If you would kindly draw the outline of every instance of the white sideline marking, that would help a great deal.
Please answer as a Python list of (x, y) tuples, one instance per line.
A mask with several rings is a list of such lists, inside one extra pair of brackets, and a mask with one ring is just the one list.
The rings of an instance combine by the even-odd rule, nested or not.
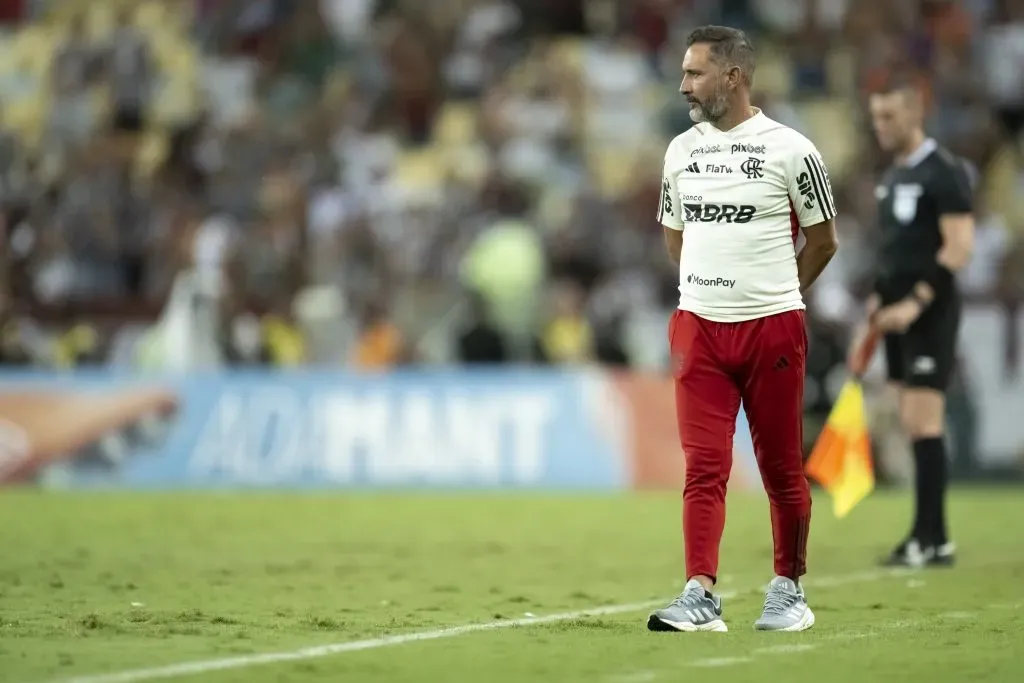
[(779, 654), (790, 654), (799, 653), (814, 649), (817, 645), (806, 643), (801, 644), (797, 643), (791, 644), (783, 644), (758, 648), (754, 650), (754, 654), (766, 654), (770, 655)]
[(753, 659), (749, 657), (718, 657), (699, 660), (694, 661), (690, 666), (697, 667), (725, 667), (748, 663)]
[(389, 636), (311, 647), (292, 651), (240, 656), (217, 659), (197, 661), (147, 669), (130, 670), (117, 673), (86, 676), (64, 679), (63, 683), (134, 683), (140, 681), (181, 677), (190, 675), (276, 663), (320, 658), (332, 655), (404, 644), (453, 637), (469, 633), (558, 622), (588, 617), (601, 616), (644, 610), (665, 602), (660, 600), (610, 606), (548, 615), (541, 617), (523, 618), (472, 624), (434, 630)]
[[(689, 665), (693, 667), (726, 666), (748, 663), (756, 656), (765, 655), (799, 654), (816, 648), (818, 644), (783, 644), (754, 649), (749, 656), (719, 658), (711, 660), (697, 660)], [(876, 630), (840, 633), (822, 636), (818, 640), (829, 641), (853, 640), (879, 636), (882, 632), (919, 626), (933, 622), (933, 619), (916, 619), (912, 620), (897, 620), (871, 625)], [(936, 615), (940, 619), (964, 620), (977, 618), (977, 614), (969, 612), (949, 612)], [(995, 603), (985, 606), (990, 609), (1017, 609), (1024, 607), (1024, 603)]]
[[(134, 683), (151, 680), (176, 678), (218, 671), (245, 668), (269, 664), (314, 659), (339, 654), (452, 637), (471, 633), (560, 622), (589, 617), (604, 616), (640, 611), (665, 604), (663, 600), (606, 606), (536, 617), (512, 619), (471, 624), (433, 630), (310, 647), (291, 651), (238, 656), (181, 663), (159, 667), (129, 670), (107, 674), (89, 675), (60, 680), (59, 683)], [(906, 570), (882, 570), (806, 580), (807, 586), (828, 587), (906, 576)], [(706, 666), (726, 666), (744, 661), (749, 658), (730, 658), (731, 663), (702, 664)], [(720, 594), (724, 599), (735, 597), (740, 591), (728, 591)], [(754, 592), (754, 588), (742, 592)]]
[(657, 674), (653, 671), (640, 671), (636, 672), (612, 677), (609, 679), (614, 683), (648, 683), (656, 678)]

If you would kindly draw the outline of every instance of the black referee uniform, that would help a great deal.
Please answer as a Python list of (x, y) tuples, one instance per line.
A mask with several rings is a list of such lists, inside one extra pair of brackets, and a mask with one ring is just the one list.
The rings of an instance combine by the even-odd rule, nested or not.
[[(876, 190), (882, 239), (875, 290), (884, 306), (895, 303), (911, 294), (916, 282), (929, 280), (943, 242), (938, 220), (942, 215), (971, 213), (973, 207), (971, 174), (964, 162), (929, 138), (902, 164), (889, 167)], [(935, 291), (936, 298), (904, 334), (888, 334), (884, 340), (889, 379), (909, 387), (926, 387), (945, 392), (954, 366), (961, 307), (960, 298), (954, 281), (950, 287)]]
[[(935, 299), (904, 333), (886, 335), (884, 345), (889, 379), (906, 387), (929, 388), (945, 393), (955, 364), (957, 339), (961, 314), (961, 302), (954, 278), (937, 277), (937, 255), (943, 244), (939, 217), (949, 214), (972, 213), (972, 175), (966, 163), (929, 138), (900, 164), (889, 167), (876, 190), (882, 238), (875, 289), (883, 307), (910, 296), (917, 282), (942, 282), (944, 286), (934, 287)], [(893, 551), (888, 564), (905, 564), (912, 553), (928, 564), (947, 564), (953, 561), (953, 548), (947, 537), (945, 503), (948, 464), (944, 441), (940, 436), (913, 440), (915, 463), (916, 514), (910, 538)]]

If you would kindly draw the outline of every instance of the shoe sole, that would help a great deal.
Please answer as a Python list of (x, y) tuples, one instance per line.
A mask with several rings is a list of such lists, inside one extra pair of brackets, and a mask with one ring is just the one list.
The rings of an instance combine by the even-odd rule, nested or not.
[(663, 619), (653, 614), (649, 617), (648, 624), (648, 630), (656, 632), (727, 632), (728, 628), (724, 621), (720, 619), (713, 620), (704, 624), (695, 624), (691, 622), (677, 622)]
[(805, 631), (813, 627), (816, 621), (814, 614), (809, 607), (797, 622), (786, 627), (778, 628), (762, 626), (757, 623), (754, 624), (754, 629), (758, 631), (791, 632), (796, 632)]

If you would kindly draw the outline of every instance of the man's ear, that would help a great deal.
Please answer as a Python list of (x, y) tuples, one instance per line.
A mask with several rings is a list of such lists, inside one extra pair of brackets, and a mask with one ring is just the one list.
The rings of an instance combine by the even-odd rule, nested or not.
[(737, 88), (742, 84), (743, 78), (743, 73), (739, 66), (731, 66), (726, 71), (727, 82), (732, 88)]

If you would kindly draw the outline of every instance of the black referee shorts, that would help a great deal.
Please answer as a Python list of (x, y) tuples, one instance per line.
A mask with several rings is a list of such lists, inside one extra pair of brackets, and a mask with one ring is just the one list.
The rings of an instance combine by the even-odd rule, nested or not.
[(930, 388), (946, 392), (955, 363), (957, 342), (961, 312), (960, 295), (954, 294), (934, 301), (920, 317), (904, 334), (890, 334), (885, 336), (884, 343), (889, 380), (910, 387)]

